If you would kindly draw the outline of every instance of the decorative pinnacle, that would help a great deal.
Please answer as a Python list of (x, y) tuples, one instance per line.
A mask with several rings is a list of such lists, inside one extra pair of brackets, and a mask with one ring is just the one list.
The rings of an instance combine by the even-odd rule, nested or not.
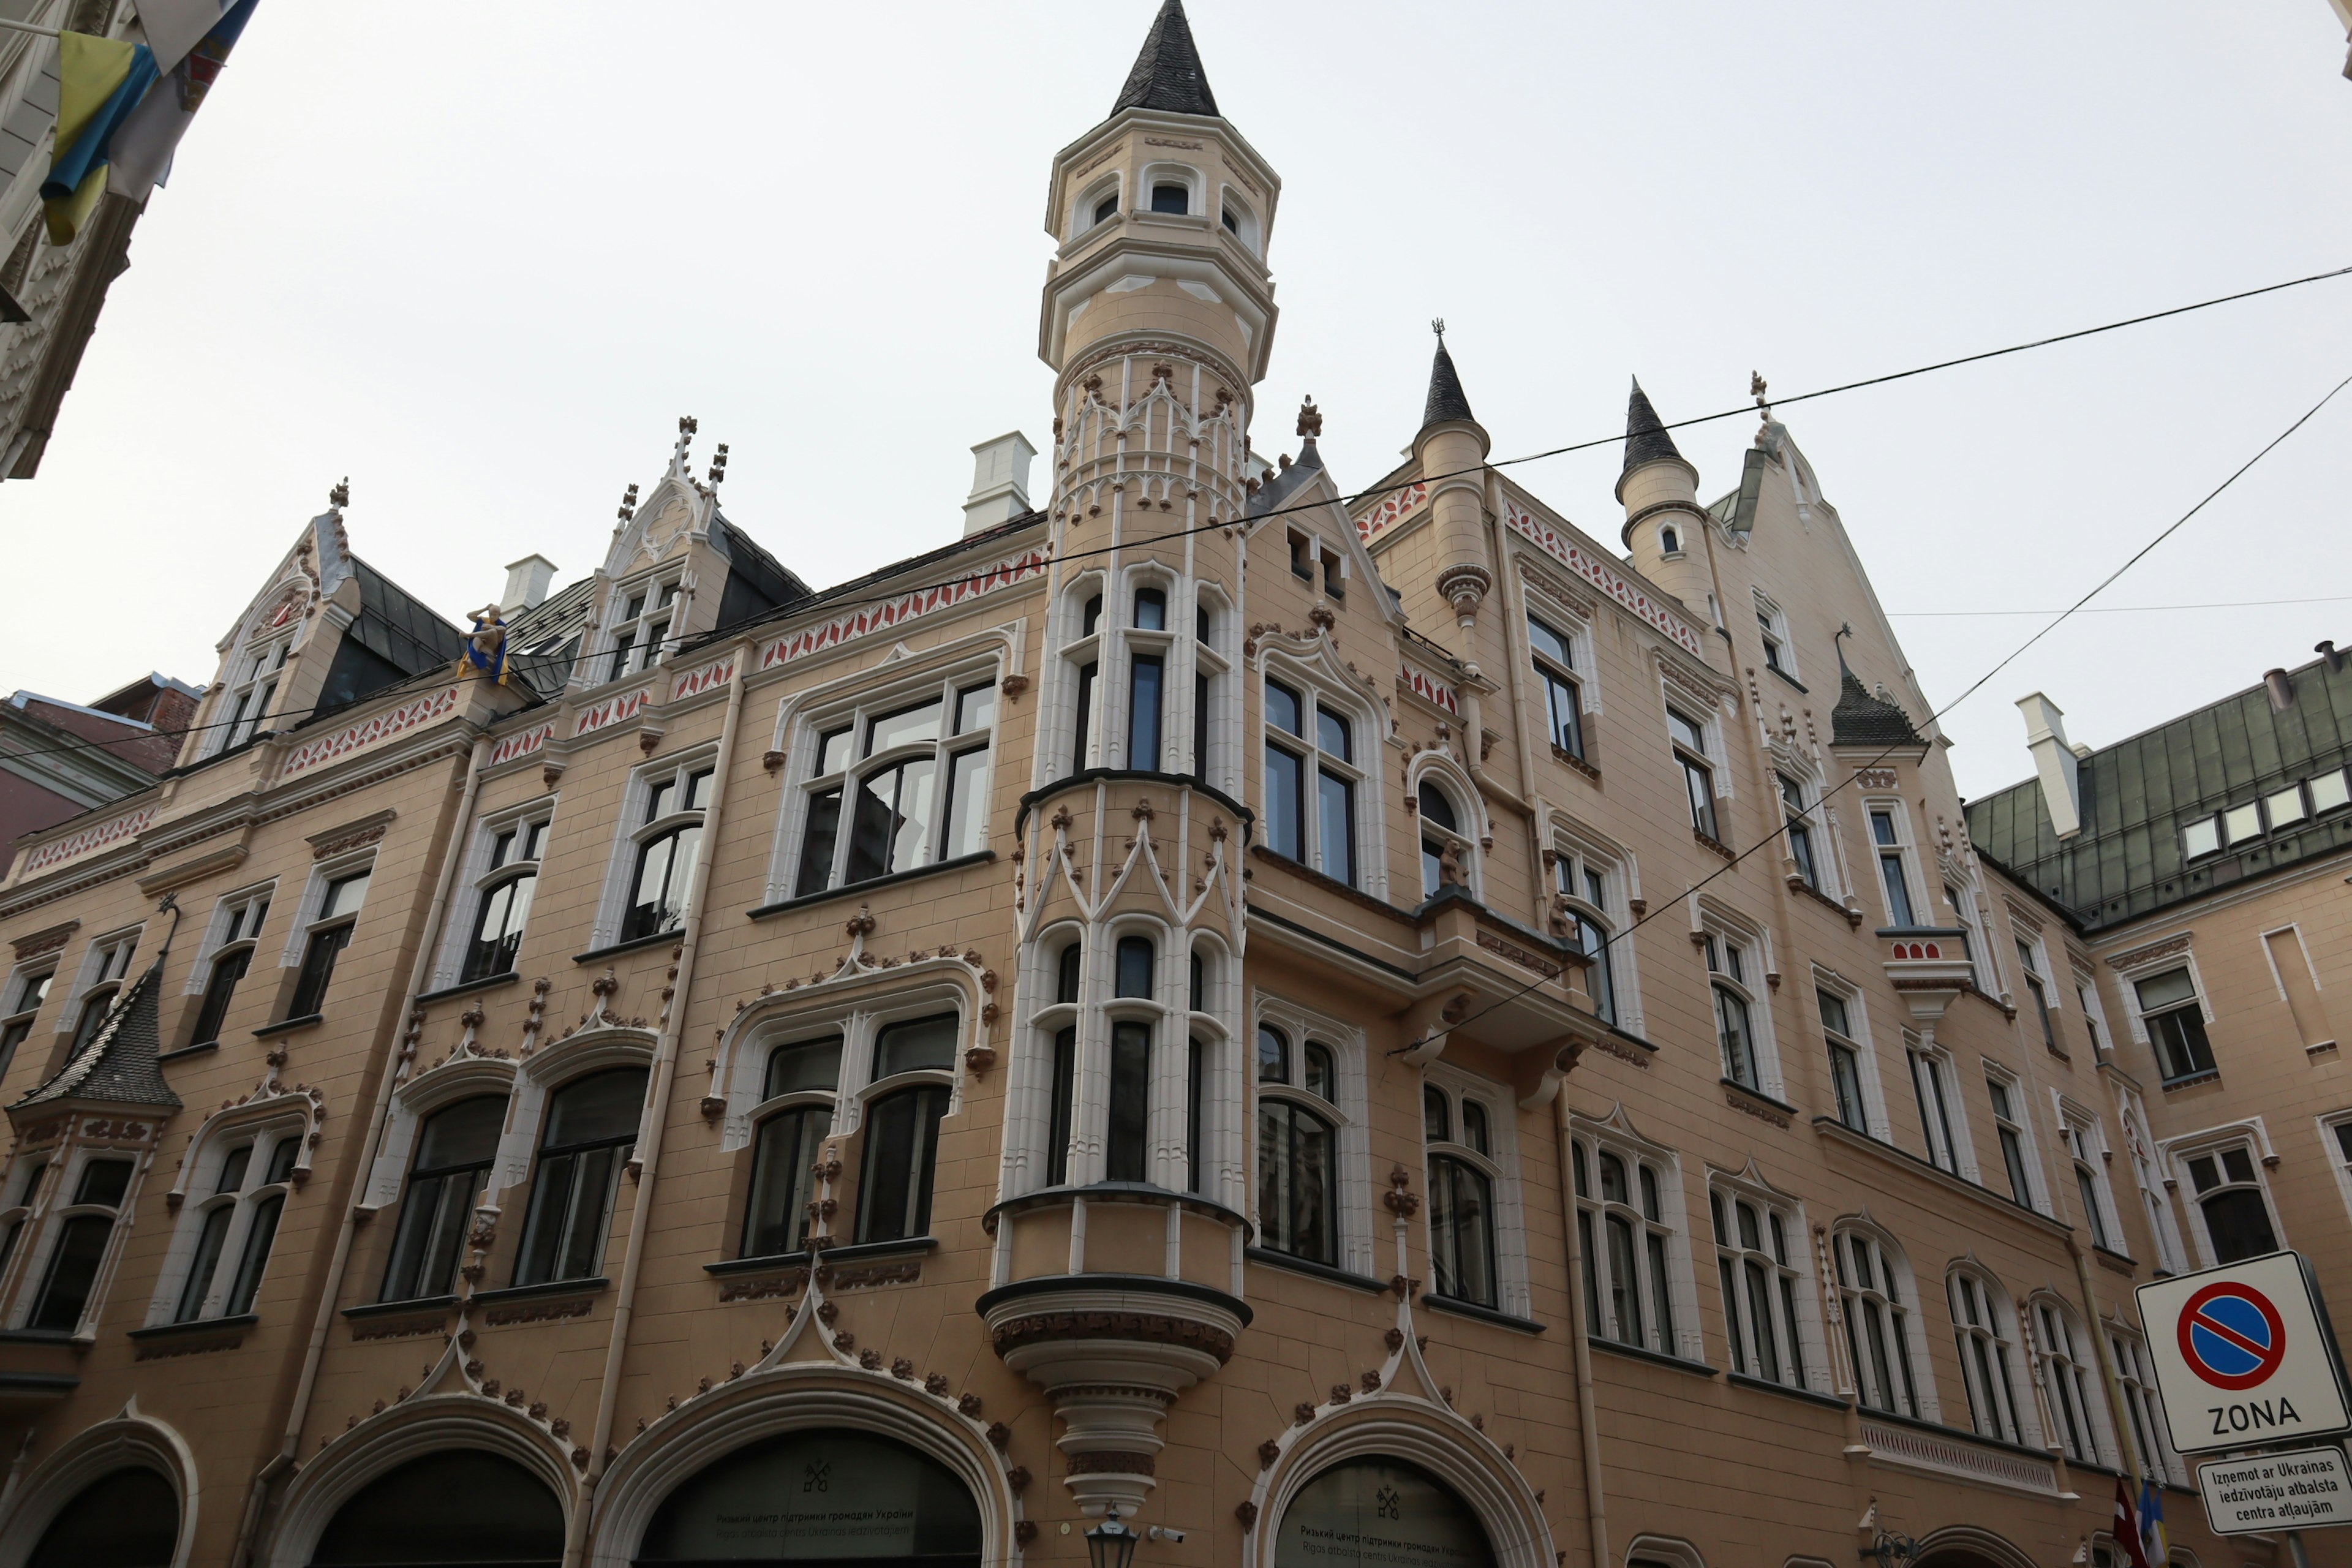
[(633, 521), (640, 487), (635, 483), (629, 483), (618, 510), (619, 520), (624, 523)]
[(1304, 398), (1297, 420), (1297, 435), (1307, 439), (1318, 437), (1322, 432), (1322, 416), (1310, 394)]
[(1433, 333), (1442, 341), (1445, 329), (1445, 323), (1443, 317), (1433, 318), (1431, 324)]
[(331, 506), (339, 510), (350, 504), (349, 480), (346, 475), (340, 482), (331, 488), (329, 498)]
[(713, 487), (724, 481), (728, 461), (729, 447), (727, 443), (719, 443), (707, 478)]
[(1759, 418), (1769, 421), (1770, 417), (1770, 405), (1769, 401), (1767, 382), (1759, 373), (1751, 371), (1750, 394), (1759, 408)]

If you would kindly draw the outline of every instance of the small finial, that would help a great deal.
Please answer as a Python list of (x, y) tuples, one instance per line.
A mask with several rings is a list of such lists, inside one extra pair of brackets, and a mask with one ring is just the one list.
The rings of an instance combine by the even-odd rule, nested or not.
[(639, 491), (638, 484), (631, 483), (626, 487), (626, 490), (618, 510), (619, 519), (624, 524), (633, 520)]
[(689, 437), (698, 432), (698, 422), (696, 417), (689, 416), (681, 416), (678, 422), (678, 429), (682, 435)]
[(1443, 317), (1433, 318), (1431, 324), (1433, 333), (1442, 341), (1445, 329), (1445, 323)]
[(728, 462), (729, 446), (725, 443), (719, 443), (713, 459), (709, 470), (708, 482), (714, 487), (724, 480)]
[(1297, 434), (1304, 438), (1312, 439), (1319, 437), (1322, 432), (1322, 416), (1310, 394), (1306, 395), (1297, 418)]
[(329, 498), (331, 506), (339, 510), (349, 505), (350, 498), (348, 475), (331, 489)]
[(1769, 422), (1771, 416), (1767, 383), (1759, 372), (1751, 371), (1750, 394), (1759, 409), (1759, 418)]

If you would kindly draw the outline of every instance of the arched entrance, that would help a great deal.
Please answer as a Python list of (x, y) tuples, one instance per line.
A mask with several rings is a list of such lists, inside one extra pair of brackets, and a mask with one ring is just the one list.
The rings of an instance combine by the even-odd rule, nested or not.
[(545, 1484), (519, 1464), (484, 1450), (458, 1448), (436, 1452), (400, 1465), (363, 1487), (336, 1510), (310, 1558), (315, 1568), (427, 1568), (440, 1564), (496, 1565), (499, 1568), (555, 1568), (562, 1557), (564, 1530), (562, 1505)]
[(979, 1568), (982, 1526), (971, 1491), (946, 1467), (910, 1447), (870, 1433), (823, 1428), (794, 1431), (739, 1448), (678, 1485), (656, 1510), (635, 1559), (640, 1568), (691, 1563), (702, 1568), (772, 1563), (856, 1564), (861, 1568)]
[(57, 1512), (26, 1560), (26, 1568), (170, 1568), (179, 1536), (179, 1503), (171, 1483), (152, 1469), (137, 1468), (117, 1470), (89, 1485)]
[(1275, 1568), (1368, 1568), (1399, 1563), (1423, 1564), (1428, 1568), (1496, 1568), (1496, 1560), (1484, 1527), (1473, 1510), (1452, 1489), (1420, 1467), (1385, 1457), (1369, 1456), (1342, 1462), (1318, 1475), (1299, 1490), (1285, 1512), (1276, 1541)]

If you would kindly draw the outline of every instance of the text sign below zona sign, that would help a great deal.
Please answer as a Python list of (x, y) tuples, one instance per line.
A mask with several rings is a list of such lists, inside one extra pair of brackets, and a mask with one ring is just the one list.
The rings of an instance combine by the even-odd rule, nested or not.
[(2347, 1471), (2344, 1450), (2329, 1446), (2207, 1461), (2198, 1465), (2198, 1481), (2208, 1521), (2219, 1534), (2235, 1534), (2352, 1523), (2352, 1471)]
[(2299, 1254), (2284, 1252), (2141, 1286), (2136, 1293), (2176, 1451), (2188, 1454), (2244, 1448), (2339, 1432), (2352, 1423), (2337, 1351), (2322, 1306)]

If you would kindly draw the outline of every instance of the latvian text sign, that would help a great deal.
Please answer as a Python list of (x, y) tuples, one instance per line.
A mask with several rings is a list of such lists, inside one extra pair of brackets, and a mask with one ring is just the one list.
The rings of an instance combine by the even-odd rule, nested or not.
[(2205, 1462), (2198, 1466), (2198, 1481), (2208, 1521), (2218, 1533), (2233, 1534), (2352, 1523), (2352, 1472), (2347, 1472), (2344, 1450), (2333, 1445)]

